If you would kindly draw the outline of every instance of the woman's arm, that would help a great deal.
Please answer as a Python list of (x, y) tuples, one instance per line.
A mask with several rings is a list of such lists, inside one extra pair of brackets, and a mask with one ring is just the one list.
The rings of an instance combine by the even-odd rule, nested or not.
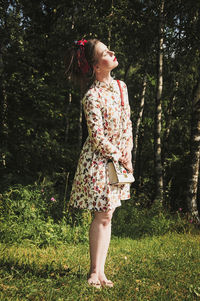
[(122, 157), (120, 160), (123, 164), (125, 168), (127, 168), (130, 172), (134, 171), (132, 169), (132, 154), (131, 154), (133, 146), (133, 141), (132, 126), (132, 122), (130, 118), (131, 114), (129, 102), (128, 97), (128, 92), (125, 83), (122, 83), (124, 98), (125, 99), (124, 108), (125, 118), (123, 126), (123, 133), (124, 147), (125, 147), (123, 151)]
[(133, 138), (132, 127), (131, 114), (129, 102), (128, 95), (127, 87), (124, 83), (124, 88), (125, 100), (124, 108), (125, 112), (125, 122), (123, 135), (126, 141), (125, 146), (126, 144), (126, 149), (130, 151), (131, 153), (133, 146)]
[(92, 141), (93, 145), (96, 150), (100, 151), (103, 156), (118, 161), (122, 156), (122, 154), (120, 150), (115, 146), (105, 137), (104, 132), (102, 116), (101, 109), (100, 97), (99, 97), (98, 93), (94, 93), (93, 91), (88, 91), (88, 92), (83, 100), (83, 104), (85, 116), (86, 118), (89, 136)]

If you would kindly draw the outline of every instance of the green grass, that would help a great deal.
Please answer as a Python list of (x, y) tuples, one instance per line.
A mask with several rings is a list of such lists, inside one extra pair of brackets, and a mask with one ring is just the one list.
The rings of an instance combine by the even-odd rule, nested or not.
[(160, 300), (200, 300), (200, 241), (198, 235), (184, 234), (177, 234), (173, 233), (162, 236), (156, 236), (148, 237), (138, 240), (134, 240), (126, 238), (113, 238), (110, 247), (106, 267), (107, 276), (114, 281), (115, 285), (112, 289), (102, 289), (99, 291), (87, 285), (86, 277), (89, 266), (88, 244), (68, 245), (61, 244), (57, 247), (39, 248), (33, 245), (0, 245), (0, 300), (54, 300), (58, 301), (65, 300), (135, 300), (149, 301)]

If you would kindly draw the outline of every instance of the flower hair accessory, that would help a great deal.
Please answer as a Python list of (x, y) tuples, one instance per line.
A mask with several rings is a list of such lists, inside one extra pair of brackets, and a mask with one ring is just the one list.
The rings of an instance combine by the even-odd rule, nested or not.
[(85, 44), (89, 41), (81, 39), (83, 40), (76, 41), (74, 42), (77, 48), (77, 55), (78, 65), (83, 74), (87, 74), (91, 69), (85, 56)]

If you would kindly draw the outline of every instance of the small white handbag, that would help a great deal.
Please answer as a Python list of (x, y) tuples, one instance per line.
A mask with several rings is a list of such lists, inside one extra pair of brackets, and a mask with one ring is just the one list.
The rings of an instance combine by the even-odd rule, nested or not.
[(135, 180), (133, 174), (128, 172), (126, 168), (119, 162), (109, 160), (107, 164), (108, 169), (109, 183), (109, 184), (114, 185), (119, 185), (130, 184), (134, 182)]

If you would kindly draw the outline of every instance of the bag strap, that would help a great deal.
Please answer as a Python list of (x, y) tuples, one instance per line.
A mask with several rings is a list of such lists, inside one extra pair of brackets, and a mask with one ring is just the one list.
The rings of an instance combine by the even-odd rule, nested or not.
[(124, 99), (121, 85), (119, 80), (117, 80), (117, 82), (119, 86), (121, 97), (121, 105), (124, 106)]

